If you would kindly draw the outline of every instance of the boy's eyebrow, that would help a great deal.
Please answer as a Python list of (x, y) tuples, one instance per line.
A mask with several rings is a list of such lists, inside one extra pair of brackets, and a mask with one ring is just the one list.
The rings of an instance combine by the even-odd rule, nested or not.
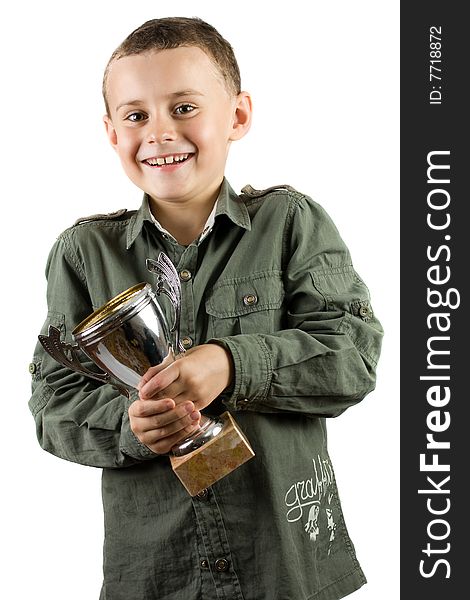
[(169, 94), (169, 96), (174, 97), (182, 96), (195, 95), (200, 96), (204, 96), (204, 94), (195, 90), (191, 89), (187, 89)]
[[(168, 94), (168, 98), (173, 98), (185, 96), (204, 96), (204, 94), (195, 90), (187, 89), (188, 90), (183, 90), (175, 92)], [(144, 104), (143, 100), (135, 99), (133, 100), (129, 100), (122, 103), (117, 106), (116, 111), (117, 111), (126, 106), (136, 106)]]
[(134, 100), (129, 100), (124, 102), (120, 104), (116, 107), (116, 111), (117, 111), (126, 106), (133, 106), (140, 105), (144, 104), (143, 101), (136, 99)]

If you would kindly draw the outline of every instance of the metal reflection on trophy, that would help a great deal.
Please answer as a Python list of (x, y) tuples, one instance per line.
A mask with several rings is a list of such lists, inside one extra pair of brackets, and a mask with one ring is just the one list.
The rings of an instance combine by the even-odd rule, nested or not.
[[(157, 278), (155, 292), (149, 283), (139, 283), (116, 296), (77, 325), (72, 333), (74, 345), (63, 341), (57, 328), (50, 326), (47, 336), (40, 335), (39, 340), (47, 352), (62, 365), (104, 383), (112, 383), (122, 393), (129, 396), (128, 388), (137, 388), (143, 375), (151, 368), (154, 374), (168, 366), (175, 360), (175, 355), (184, 354), (184, 349), (180, 341), (180, 323), (181, 289), (178, 275), (169, 258), (161, 252), (157, 260), (147, 259), (147, 267)], [(226, 412), (218, 418), (201, 417), (199, 428), (172, 449), (170, 458), (173, 469), (191, 495), (195, 495), (220, 479), (254, 456), (254, 452), (230, 414)], [(157, 299), (161, 294), (167, 295), (173, 305), (174, 319), (170, 328)], [(89, 369), (79, 360), (80, 349), (103, 371), (99, 372)]]

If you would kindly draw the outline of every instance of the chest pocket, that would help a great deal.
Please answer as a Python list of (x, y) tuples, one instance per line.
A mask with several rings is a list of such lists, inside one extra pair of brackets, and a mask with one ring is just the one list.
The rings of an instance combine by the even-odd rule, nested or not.
[(249, 276), (219, 281), (212, 290), (206, 301), (206, 309), (209, 319), (209, 336), (214, 337), (221, 337), (245, 333), (271, 333), (281, 328), (283, 309), (284, 290), (280, 270), (260, 273), (255, 273)]

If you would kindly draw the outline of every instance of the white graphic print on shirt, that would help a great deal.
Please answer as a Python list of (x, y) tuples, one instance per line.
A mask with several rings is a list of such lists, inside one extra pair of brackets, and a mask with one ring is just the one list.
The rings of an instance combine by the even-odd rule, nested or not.
[(334, 479), (331, 463), (328, 459), (322, 459), (319, 455), (312, 459), (313, 471), (312, 477), (293, 483), (285, 495), (285, 502), (287, 509), (286, 518), (289, 523), (298, 522), (304, 516), (306, 508), (310, 506), (304, 529), (312, 542), (317, 542), (319, 536), (329, 535), (327, 551), (328, 556), (335, 538), (336, 524), (333, 511), (335, 507), (332, 503), (333, 495), (333, 490), (332, 486)]

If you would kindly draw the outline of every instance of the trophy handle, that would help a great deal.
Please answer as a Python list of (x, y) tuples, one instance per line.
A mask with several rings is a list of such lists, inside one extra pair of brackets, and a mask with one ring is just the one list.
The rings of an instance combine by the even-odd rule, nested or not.
[(186, 352), (180, 340), (181, 295), (181, 288), (178, 274), (173, 264), (166, 254), (161, 252), (156, 260), (146, 258), (146, 265), (148, 270), (157, 276), (156, 289), (157, 295), (164, 294), (170, 299), (174, 309), (174, 320), (169, 332), (175, 332), (176, 346), (177, 350), (181, 353)]
[[(60, 336), (60, 330), (50, 324), (48, 330), (48, 335), (39, 335), (38, 338), (45, 351), (60, 364), (74, 371), (85, 375), (102, 383), (110, 383), (111, 375), (105, 371), (97, 372), (91, 371), (84, 366), (80, 361), (78, 357), (77, 352), (80, 348), (78, 344), (71, 344), (61, 341)], [(117, 388), (119, 392), (129, 398), (129, 393), (127, 389), (119, 385), (113, 383), (113, 386)]]

